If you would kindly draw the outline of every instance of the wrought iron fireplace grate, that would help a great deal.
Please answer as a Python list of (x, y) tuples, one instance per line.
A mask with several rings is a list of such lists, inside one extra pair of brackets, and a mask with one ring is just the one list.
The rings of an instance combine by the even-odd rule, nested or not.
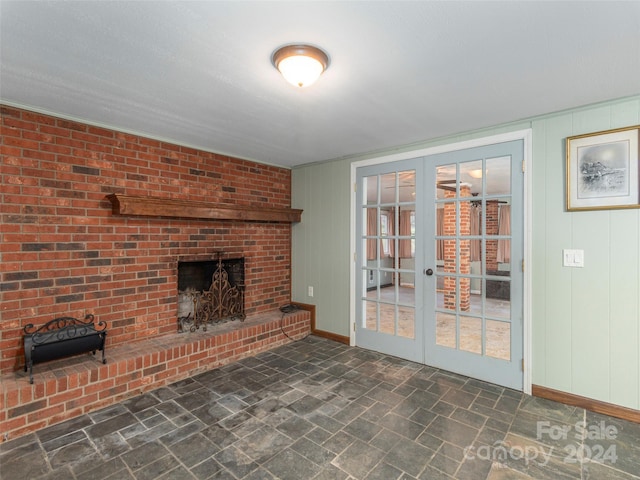
[[(247, 317), (244, 312), (244, 259), (223, 260), (221, 251), (214, 266), (209, 287), (201, 290), (191, 286), (179, 291), (179, 295), (183, 303), (187, 303), (188, 314), (184, 315), (185, 308), (181, 308), (182, 314), (178, 318), (180, 332), (189, 331), (193, 332), (202, 327), (203, 331), (208, 330), (206, 326), (231, 320), (243, 320)], [(208, 271), (205, 263), (203, 271)]]

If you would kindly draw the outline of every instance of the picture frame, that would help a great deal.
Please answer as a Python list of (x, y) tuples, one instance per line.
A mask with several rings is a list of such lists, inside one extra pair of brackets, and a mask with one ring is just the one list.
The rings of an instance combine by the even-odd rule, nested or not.
[(566, 211), (640, 208), (639, 143), (640, 125), (629, 127), (567, 137), (566, 142)]

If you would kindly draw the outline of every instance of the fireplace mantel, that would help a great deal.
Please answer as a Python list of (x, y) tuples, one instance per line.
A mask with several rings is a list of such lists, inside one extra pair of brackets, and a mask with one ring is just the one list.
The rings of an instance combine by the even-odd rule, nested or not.
[(181, 199), (129, 196), (115, 193), (106, 196), (112, 205), (112, 213), (118, 215), (164, 217), (175, 217), (204, 219), (227, 220), (254, 221), (287, 223), (300, 222), (302, 210), (298, 209), (248, 206), (219, 204), (193, 201)]

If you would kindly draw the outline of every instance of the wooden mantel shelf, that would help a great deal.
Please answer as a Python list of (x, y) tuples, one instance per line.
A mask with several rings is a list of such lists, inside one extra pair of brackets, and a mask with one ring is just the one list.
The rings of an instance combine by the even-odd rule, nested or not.
[(198, 202), (180, 199), (145, 197), (130, 196), (118, 194), (111, 194), (106, 196), (112, 204), (112, 213), (118, 215), (191, 218), (206, 219), (252, 221), (290, 223), (301, 221), (302, 210), (298, 209), (246, 206), (218, 204), (205, 202)]

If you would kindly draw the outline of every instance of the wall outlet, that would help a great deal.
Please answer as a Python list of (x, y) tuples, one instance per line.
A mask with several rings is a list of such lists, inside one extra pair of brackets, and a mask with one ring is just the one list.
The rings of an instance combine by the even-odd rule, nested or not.
[(309, 297), (313, 297), (314, 295), (314, 290), (313, 286), (308, 286), (308, 295)]

